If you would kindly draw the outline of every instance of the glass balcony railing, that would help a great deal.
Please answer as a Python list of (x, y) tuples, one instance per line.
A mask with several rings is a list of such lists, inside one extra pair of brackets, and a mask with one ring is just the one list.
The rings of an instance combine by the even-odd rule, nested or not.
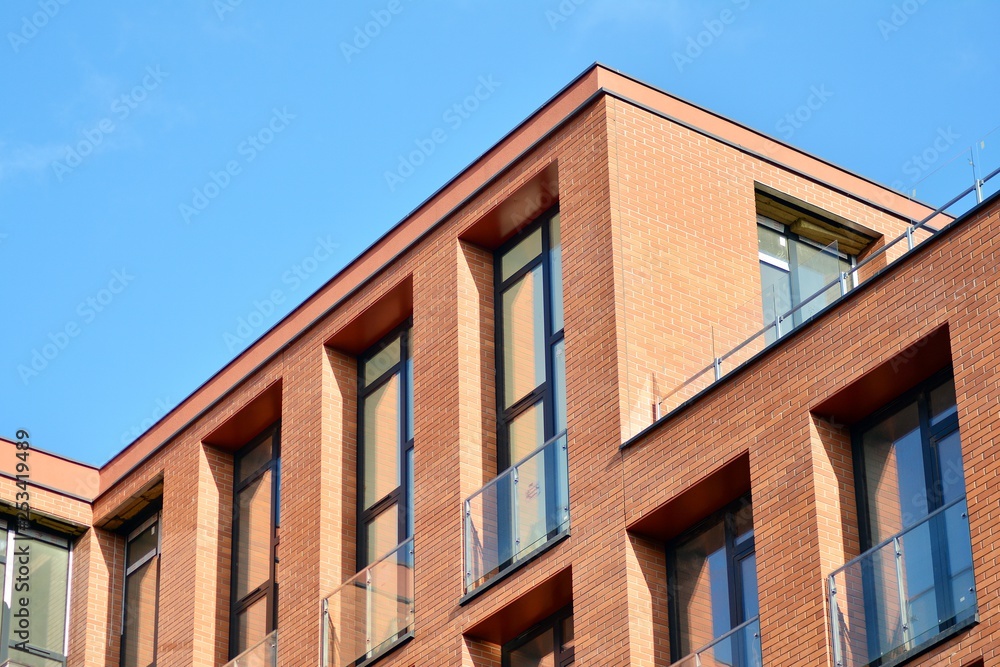
[(525, 559), (569, 530), (569, 515), (567, 437), (564, 431), (512, 466), (467, 499), (464, 506), (464, 540), (465, 592), (470, 592)]
[(414, 615), (413, 592), (413, 542), (412, 537), (347, 581), (323, 601), (323, 664), (327, 667), (347, 667), (360, 664), (386, 652), (398, 643), (412, 634)]
[[(1000, 127), (915, 183), (907, 185), (903, 195), (930, 212), (920, 220), (913, 219), (906, 230), (848, 270), (842, 272), (836, 265), (836, 253), (829, 248), (820, 253), (804, 273), (808, 278), (800, 287), (801, 293), (793, 303), (787, 296), (763, 288), (760, 296), (732, 309), (728, 316), (717, 322), (701, 326), (696, 332), (703, 344), (697, 344), (673, 361), (673, 367), (664, 374), (665, 384), (654, 399), (652, 417), (654, 421), (672, 412), (799, 326), (838, 302), (846, 293), (882, 273), (882, 267), (891, 265), (905, 257), (917, 246), (938, 234), (940, 230), (1000, 189), (1000, 151), (991, 148), (1000, 138)], [(924, 201), (944, 202), (935, 208)]]
[(762, 667), (759, 617), (755, 617), (738, 626), (697, 651), (674, 663), (672, 667)]
[(277, 667), (277, 630), (274, 630), (266, 636), (259, 642), (226, 664), (224, 667)]
[(835, 667), (859, 667), (873, 663), (884, 664), (930, 644), (974, 619), (977, 607), (966, 500), (963, 496), (927, 516), (919, 522), (877, 545), (830, 575), (828, 581), (834, 661)]

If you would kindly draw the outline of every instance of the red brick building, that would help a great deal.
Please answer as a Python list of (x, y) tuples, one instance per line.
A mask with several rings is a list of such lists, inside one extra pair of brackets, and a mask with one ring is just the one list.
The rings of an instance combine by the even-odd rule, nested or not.
[(100, 470), (31, 448), (30, 433), (0, 444), (0, 497), (8, 534), (0, 543), (4, 591), (0, 664), (39, 666), (260, 665), (523, 667), (577, 665), (1000, 665), (996, 640), (998, 570), (993, 553), (999, 496), (992, 430), (998, 418), (996, 236), (1000, 205), (990, 197), (956, 220), (813, 156), (599, 65), (576, 79)]

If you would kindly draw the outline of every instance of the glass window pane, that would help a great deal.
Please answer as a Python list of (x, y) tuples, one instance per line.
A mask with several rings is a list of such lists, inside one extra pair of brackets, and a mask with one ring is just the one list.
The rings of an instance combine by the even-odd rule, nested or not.
[(555, 667), (555, 652), (553, 631), (550, 629), (510, 653), (510, 667)]
[(955, 393), (954, 380), (950, 377), (948, 380), (934, 389), (930, 393), (930, 410), (931, 414), (930, 421), (931, 425), (935, 425), (950, 416), (957, 413), (956, 397)]
[(364, 376), (365, 386), (367, 386), (379, 378), (396, 365), (400, 361), (401, 355), (401, 341), (399, 335), (390, 342), (383, 349), (376, 353), (364, 363)]
[(504, 292), (502, 297), (503, 341), (504, 404), (507, 408), (545, 382), (545, 348), (543, 283), (540, 265), (531, 271)]
[[(22, 553), (22, 549), (27, 548), (30, 583), (30, 593), (26, 612), (31, 620), (30, 645), (61, 654), (64, 648), (68, 573), (68, 550), (21, 534), (15, 537), (16, 553)], [(12, 595), (11, 610), (14, 615), (25, 613), (20, 603), (22, 596)]]
[(758, 224), (758, 237), (759, 251), (769, 256), (779, 260), (787, 262), (789, 258), (788, 249), (788, 242), (785, 236), (767, 227)]
[(399, 542), (398, 535), (398, 506), (394, 505), (382, 512), (366, 525), (366, 551), (367, 561), (363, 565), (368, 565), (393, 550)]
[(406, 514), (407, 531), (406, 536), (409, 537), (413, 536), (413, 525), (414, 519), (413, 510), (414, 488), (414, 463), (413, 461), (414, 449), (408, 449), (405, 456), (406, 460), (407, 479), (406, 502), (405, 510)]
[(755, 554), (752, 553), (739, 562), (740, 591), (743, 615), (739, 623), (745, 622), (759, 614), (756, 562)]
[(269, 436), (238, 458), (236, 462), (236, 481), (237, 485), (243, 482), (253, 473), (259, 470), (271, 460), (272, 456), (272, 444), (273, 436)]
[(406, 440), (413, 439), (414, 428), (413, 424), (414, 416), (413, 372), (413, 362), (412, 357), (407, 359), (405, 376), (406, 386), (406, 431), (405, 436)]
[(364, 399), (364, 459), (363, 463), (364, 475), (363, 505), (366, 510), (398, 487), (400, 482), (399, 469), (400, 428), (399, 419), (399, 375), (395, 374), (385, 383)]
[(680, 655), (685, 655), (707, 644), (731, 628), (728, 575), (724, 523), (720, 520), (682, 543), (676, 549), (676, 584), (679, 634), (680, 638)]
[(544, 415), (543, 402), (540, 401), (520, 414), (510, 423), (508, 431), (509, 463), (514, 464), (544, 444)]
[(238, 601), (270, 579), (271, 509), (271, 472), (267, 470), (262, 477), (256, 480), (237, 495), (239, 525), (237, 531), (238, 541), (236, 547), (236, 597)]
[(159, 557), (155, 557), (129, 575), (126, 582), (125, 611), (123, 647), (123, 667), (148, 667), (155, 662), (155, 639), (157, 614), (158, 566)]
[[(838, 280), (842, 262), (838, 253), (838, 244), (834, 242), (822, 249), (796, 240), (795, 245), (797, 266), (793, 267), (798, 283), (798, 303), (802, 303), (821, 291), (828, 285)], [(838, 284), (830, 287), (821, 295), (810, 301), (801, 308), (797, 322), (809, 318), (840, 297), (840, 289)]]
[(158, 524), (154, 522), (130, 541), (128, 545), (128, 551), (126, 564), (127, 569), (146, 556), (156, 551), (158, 547)]
[(501, 280), (504, 281), (541, 254), (542, 244), (540, 227), (526, 237), (503, 255), (501, 259)]
[(865, 432), (863, 436), (863, 451), (868, 491), (868, 513), (873, 544), (877, 543), (916, 523), (926, 515), (928, 508), (921, 436), (919, 426), (917, 404), (912, 403)]
[(561, 242), (560, 217), (557, 213), (550, 222), (549, 249), (551, 275), (550, 279), (551, 289), (552, 319), (552, 330), (554, 334), (563, 328), (563, 295), (562, 272)]
[(565, 366), (565, 349), (564, 340), (560, 340), (553, 348), (554, 382), (553, 390), (554, 394), (554, 404), (555, 430), (557, 434), (566, 429), (567, 425), (566, 410), (566, 389)]
[(734, 516), (735, 545), (739, 545), (753, 537), (753, 516), (752, 503), (745, 498), (740, 504), (739, 508), (735, 511)]
[(267, 595), (256, 601), (237, 616), (237, 628), (235, 654), (238, 655), (263, 639), (267, 634)]
[(961, 443), (959, 433), (957, 430), (939, 440), (937, 444), (937, 451), (941, 476), (940, 485), (941, 497), (934, 500), (942, 505), (949, 503), (965, 495), (966, 491), (962, 458)]

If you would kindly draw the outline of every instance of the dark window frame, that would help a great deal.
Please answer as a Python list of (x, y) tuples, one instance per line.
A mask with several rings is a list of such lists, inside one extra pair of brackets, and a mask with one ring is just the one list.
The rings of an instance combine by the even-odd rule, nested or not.
[[(552, 279), (550, 225), (552, 219), (560, 213), (558, 204), (542, 213), (538, 218), (500, 246), (494, 253), (494, 274), (495, 352), (498, 428), (498, 474), (517, 462), (510, 459), (509, 426), (523, 413), (542, 401), (544, 430), (542, 442), (547, 442), (556, 435), (555, 425), (556, 415), (554, 402), (555, 348), (564, 338), (564, 327), (553, 333)], [(538, 266), (542, 266), (543, 313), (545, 348), (545, 381), (510, 406), (505, 408), (505, 375), (504, 358), (505, 342), (503, 334), (503, 295), (506, 290)], [(502, 258), (512, 248), (539, 229), (541, 230), (541, 249), (539, 255), (528, 262), (504, 281), (502, 277)]]
[[(393, 507), (397, 507), (397, 546), (412, 536), (412, 508), (413, 500), (410, 496), (412, 481), (406, 458), (413, 456), (414, 438), (409, 426), (409, 418), (411, 409), (409, 391), (413, 380), (411, 376), (412, 318), (408, 319), (383, 337), (358, 358), (357, 475), (357, 523), (356, 556), (357, 572), (371, 564), (367, 559), (368, 545), (368, 525), (380, 515)], [(364, 504), (365, 464), (365, 399), (386, 384), (397, 372), (400, 376), (399, 399), (399, 447), (397, 464), (400, 478), (400, 484), (365, 510)], [(366, 385), (365, 378), (365, 364), (392, 343), (398, 337), (400, 341), (400, 360)], [(385, 554), (376, 554), (376, 560)]]
[(722, 520), (724, 527), (728, 591), (730, 619), (728, 632), (749, 620), (746, 616), (741, 593), (742, 589), (742, 577), (739, 566), (744, 559), (755, 554), (755, 532), (751, 530), (751, 535), (740, 544), (736, 545), (736, 516), (746, 505), (753, 506), (751, 494), (748, 493), (702, 519), (667, 543), (666, 555), (668, 607), (668, 622), (671, 662), (677, 662), (702, 646), (693, 646), (688, 653), (680, 653), (681, 641), (679, 620), (680, 616), (676, 548), (678, 544), (685, 542)]
[(573, 617), (572, 604), (558, 611), (509, 642), (505, 643), (501, 648), (501, 667), (511, 667), (510, 662), (511, 658), (510, 654), (549, 630), (553, 631), (554, 661), (555, 667), (567, 667), (573, 664), (575, 659), (575, 646), (563, 648), (562, 621)]
[[(230, 627), (229, 636), (229, 660), (233, 659), (239, 655), (237, 651), (238, 619), (241, 613), (260, 600), (266, 598), (266, 635), (277, 629), (277, 606), (278, 586), (276, 580), (278, 533), (280, 518), (280, 444), (281, 424), (280, 420), (266, 428), (238, 451), (234, 456), (233, 519), (232, 542)], [(238, 563), (237, 549), (240, 525), (239, 493), (264, 475), (267, 471), (271, 471), (271, 512), (269, 568), (269, 579), (241, 598), (237, 599), (236, 579)], [(267, 462), (251, 473), (240, 483), (235, 480), (241, 458), (267, 438), (272, 438), (271, 457)]]
[[(130, 530), (125, 539), (125, 567), (123, 575), (122, 617), (120, 637), (119, 664), (123, 666), (125, 662), (125, 626), (128, 612), (127, 603), (130, 578), (133, 573), (155, 557), (157, 557), (156, 570), (156, 606), (154, 616), (153, 661), (148, 667), (155, 667), (157, 662), (158, 622), (159, 609), (160, 577), (162, 546), (162, 512), (158, 505), (156, 510), (139, 522), (134, 529)], [(157, 542), (155, 550), (145, 556), (130, 567), (128, 566), (129, 548), (134, 539), (152, 525), (157, 525)]]
[[(851, 430), (852, 452), (860, 550), (863, 555), (875, 545), (871, 528), (872, 517), (864, 451), (864, 434), (899, 411), (914, 403), (917, 407), (921, 442), (921, 450), (928, 515), (944, 506), (942, 475), (935, 446), (937, 442), (957, 432), (961, 442), (961, 433), (957, 410), (932, 426), (930, 422), (930, 393), (949, 380), (954, 381), (954, 368), (950, 366), (936, 372), (916, 386), (908, 390), (853, 426)], [(903, 657), (907, 659), (924, 650), (949, 634), (963, 629), (969, 623), (955, 615), (951, 600), (939, 584), (949, 579), (949, 540), (936, 522), (930, 526), (933, 548), (931, 556), (938, 608), (952, 612), (938, 625), (939, 631), (936, 636), (906, 652)], [(864, 606), (866, 618), (879, 618), (879, 604), (870, 592), (876, 587), (872, 571), (865, 569), (863, 573)], [(896, 664), (900, 658), (890, 651), (884, 658), (875, 660), (869, 665)], [(881, 652), (877, 632), (869, 636), (869, 651)], [(943, 493), (936, 493), (933, 489), (941, 489)]]

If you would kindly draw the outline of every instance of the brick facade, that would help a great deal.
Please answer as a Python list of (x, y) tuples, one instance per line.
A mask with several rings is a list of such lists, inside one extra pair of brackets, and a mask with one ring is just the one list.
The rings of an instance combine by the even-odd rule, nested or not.
[[(658, 399), (756, 330), (761, 298), (754, 195), (762, 186), (878, 233), (869, 253), (926, 212), (886, 189), (597, 66), (583, 75), (201, 389), (100, 471), (100, 487), (87, 494), (37, 487), (35, 510), (74, 525), (68, 665), (118, 666), (126, 530), (158, 505), (162, 533), (157, 644), (159, 665), (224, 665), (229, 658), (234, 452), (257, 433), (263, 397), (274, 397), (281, 424), (281, 511), (276, 568), (279, 666), (316, 665), (322, 652), (321, 600), (356, 573), (358, 433), (358, 354), (406, 317), (411, 317), (414, 396), (414, 637), (377, 661), (386, 666), (500, 667), (500, 643), (523, 629), (496, 619), (554, 580), (571, 580), (576, 665), (660, 667), (671, 664), (666, 547), (674, 535), (647, 529), (649, 519), (678, 499), (695, 498), (699, 485), (735, 461), (747, 468), (753, 508), (763, 661), (768, 667), (832, 664), (825, 577), (861, 552), (850, 428), (815, 407), (892, 359), (919, 366), (922, 356), (906, 352), (932, 332), (946, 326), (957, 395), (980, 621), (910, 664), (959, 665), (997, 660), (993, 629), (998, 619), (993, 534), (998, 512), (992, 426), (998, 419), (995, 324), (1000, 301), (995, 275), (1000, 205), (995, 200), (851, 292), (843, 301), (699, 395), (709, 382), (693, 385), (682, 398), (697, 397), (654, 425)], [(493, 250), (558, 199), (562, 233), (571, 535), (485, 590), (463, 601), (463, 501), (497, 475), (497, 388)], [(502, 208), (542, 183), (542, 195), (518, 207), (520, 218)], [(359, 326), (402, 299), (404, 313), (386, 315), (383, 327)], [(0, 478), (0, 502), (12, 505), (16, 488), (8, 476)], [(761, 340), (739, 357), (744, 362), (764, 348)]]

